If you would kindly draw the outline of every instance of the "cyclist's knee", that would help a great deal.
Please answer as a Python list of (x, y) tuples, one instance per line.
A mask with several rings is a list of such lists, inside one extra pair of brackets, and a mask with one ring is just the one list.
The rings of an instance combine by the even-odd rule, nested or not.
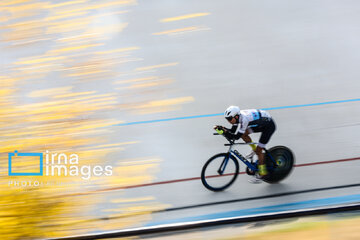
[(265, 141), (267, 142), (265, 143), (259, 142), (257, 146), (261, 148), (262, 149), (266, 148), (266, 144), (268, 142), (269, 141)]

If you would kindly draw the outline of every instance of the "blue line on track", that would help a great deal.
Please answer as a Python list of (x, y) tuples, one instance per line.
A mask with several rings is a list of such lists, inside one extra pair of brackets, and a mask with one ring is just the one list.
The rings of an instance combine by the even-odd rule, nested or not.
[[(196, 115), (192, 116), (180, 117), (161, 119), (142, 121), (130, 122), (117, 124), (111, 125), (114, 126), (124, 126), (142, 124), (171, 121), (191, 119), (200, 118), (212, 117), (219, 116), (223, 115), (223, 113), (216, 113), (216, 114)], [(284, 106), (267, 108), (262, 108), (260, 109), (266, 110), (270, 110), (287, 109), (292, 108), (309, 107), (314, 106), (325, 105), (341, 103), (355, 102), (360, 101), (360, 97), (355, 99), (350, 99), (344, 100), (332, 101), (316, 103), (307, 104), (295, 105)]]
[(172, 121), (177, 120), (191, 119), (196, 118), (201, 118), (217, 116), (223, 115), (223, 113), (218, 113), (220, 114), (215, 114), (199, 115), (183, 117), (170, 118), (164, 119), (151, 120), (145, 121), (131, 122), (118, 124), (112, 125), (115, 126), (123, 126), (139, 124), (151, 123), (158, 122)]
[(259, 214), (273, 213), (285, 211), (306, 209), (309, 208), (314, 208), (335, 205), (352, 203), (356, 203), (360, 202), (360, 193), (355, 195), (351, 195), (336, 197), (312, 200), (303, 201), (277, 205), (261, 207), (257, 208), (246, 209), (231, 211), (215, 213), (197, 216), (192, 216), (183, 218), (173, 219), (162, 221), (149, 223), (145, 226), (153, 226), (165, 224), (190, 222), (194, 221), (211, 220), (226, 218), (236, 217)]

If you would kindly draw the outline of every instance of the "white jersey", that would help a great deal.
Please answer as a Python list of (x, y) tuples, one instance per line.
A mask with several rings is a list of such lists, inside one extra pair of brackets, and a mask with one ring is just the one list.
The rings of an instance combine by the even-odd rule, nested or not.
[(239, 123), (233, 125), (237, 127), (234, 133), (235, 135), (239, 133), (243, 134), (247, 130), (251, 131), (250, 132), (250, 133), (254, 132), (258, 132), (267, 122), (271, 120), (271, 116), (267, 111), (255, 109), (249, 109), (245, 110), (240, 110)]

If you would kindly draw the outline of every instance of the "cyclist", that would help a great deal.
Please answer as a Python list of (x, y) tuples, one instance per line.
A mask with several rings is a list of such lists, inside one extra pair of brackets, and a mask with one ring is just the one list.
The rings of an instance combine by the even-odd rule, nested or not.
[(237, 140), (241, 138), (247, 143), (253, 142), (249, 136), (249, 134), (256, 132), (261, 132), (261, 134), (258, 145), (250, 144), (253, 151), (249, 156), (253, 156), (255, 152), (258, 157), (258, 167), (259, 171), (255, 175), (255, 177), (249, 182), (256, 183), (261, 183), (263, 177), (267, 175), (267, 169), (265, 163), (263, 149), (265, 148), (276, 128), (275, 123), (269, 113), (263, 110), (254, 109), (242, 110), (236, 106), (231, 106), (226, 109), (224, 114), (229, 123), (233, 125), (231, 129), (226, 128), (222, 126), (214, 126), (214, 129), (220, 134), (222, 134), (229, 139)]

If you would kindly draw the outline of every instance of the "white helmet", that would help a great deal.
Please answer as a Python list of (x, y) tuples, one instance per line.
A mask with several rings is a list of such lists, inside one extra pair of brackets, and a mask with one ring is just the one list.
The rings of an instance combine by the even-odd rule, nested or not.
[(240, 108), (236, 106), (231, 106), (227, 108), (224, 114), (225, 118), (234, 117), (237, 115), (240, 115)]

